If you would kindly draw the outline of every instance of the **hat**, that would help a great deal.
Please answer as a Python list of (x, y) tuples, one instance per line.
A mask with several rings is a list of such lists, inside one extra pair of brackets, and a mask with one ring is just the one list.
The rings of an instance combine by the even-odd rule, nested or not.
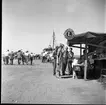
[(60, 42), (60, 47), (63, 47), (65, 45), (61, 43)]
[(72, 50), (72, 48), (70, 47), (67, 49)]

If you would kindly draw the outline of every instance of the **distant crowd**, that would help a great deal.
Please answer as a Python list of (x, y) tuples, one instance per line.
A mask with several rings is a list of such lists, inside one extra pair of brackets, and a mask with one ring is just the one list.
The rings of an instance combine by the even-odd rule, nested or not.
[(17, 61), (18, 65), (23, 64), (23, 65), (25, 64), (29, 65), (28, 64), (32, 65), (33, 64), (33, 60), (38, 59), (40, 59), (40, 55), (38, 54), (33, 53), (28, 51), (25, 51), (25, 52), (21, 50), (15, 51), (15, 52), (7, 50), (8, 51), (4, 52), (3, 57), (3, 63), (6, 65), (11, 64), (9, 65), (13, 65), (14, 64), (14, 60), (17, 59)]

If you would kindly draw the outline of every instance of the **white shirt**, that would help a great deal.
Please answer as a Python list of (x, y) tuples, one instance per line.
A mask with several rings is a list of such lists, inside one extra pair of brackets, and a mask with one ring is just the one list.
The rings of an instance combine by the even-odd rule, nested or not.
[(29, 54), (32, 56), (33, 56), (33, 54)]
[(9, 52), (7, 50), (4, 55), (7, 56), (9, 55)]
[(78, 64), (78, 60), (76, 59), (74, 59), (72, 63), (72, 67), (77, 64)]
[(30, 53), (25, 53), (26, 56), (30, 55), (28, 54)]
[(46, 52), (44, 52), (43, 55), (44, 56), (48, 53)]
[(53, 53), (48, 54), (50, 55), (51, 58), (53, 55)]

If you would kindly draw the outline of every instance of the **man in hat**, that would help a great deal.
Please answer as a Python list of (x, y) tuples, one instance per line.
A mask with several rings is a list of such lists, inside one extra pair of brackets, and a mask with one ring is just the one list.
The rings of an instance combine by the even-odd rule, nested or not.
[(71, 47), (69, 47), (68, 56), (68, 71), (70, 76), (72, 73), (72, 63), (74, 55), (74, 54)]
[(56, 69), (57, 65), (56, 67), (57, 62), (56, 64), (57, 56), (58, 47), (57, 45), (53, 53), (53, 75), (56, 75)]
[(64, 44), (60, 44), (60, 46), (57, 52), (57, 71), (59, 74), (58, 73), (59, 76), (62, 75), (62, 58), (63, 54)]
[(62, 75), (65, 75), (66, 67), (67, 67), (68, 55), (68, 47), (66, 46), (63, 52), (62, 61)]

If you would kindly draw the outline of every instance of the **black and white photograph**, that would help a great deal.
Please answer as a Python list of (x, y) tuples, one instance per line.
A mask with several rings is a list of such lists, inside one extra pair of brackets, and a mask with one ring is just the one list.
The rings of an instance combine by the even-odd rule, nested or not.
[(1, 103), (4, 104), (106, 104), (106, 0), (2, 0), (2, 27), (1, 34), (2, 32), (1, 47)]

